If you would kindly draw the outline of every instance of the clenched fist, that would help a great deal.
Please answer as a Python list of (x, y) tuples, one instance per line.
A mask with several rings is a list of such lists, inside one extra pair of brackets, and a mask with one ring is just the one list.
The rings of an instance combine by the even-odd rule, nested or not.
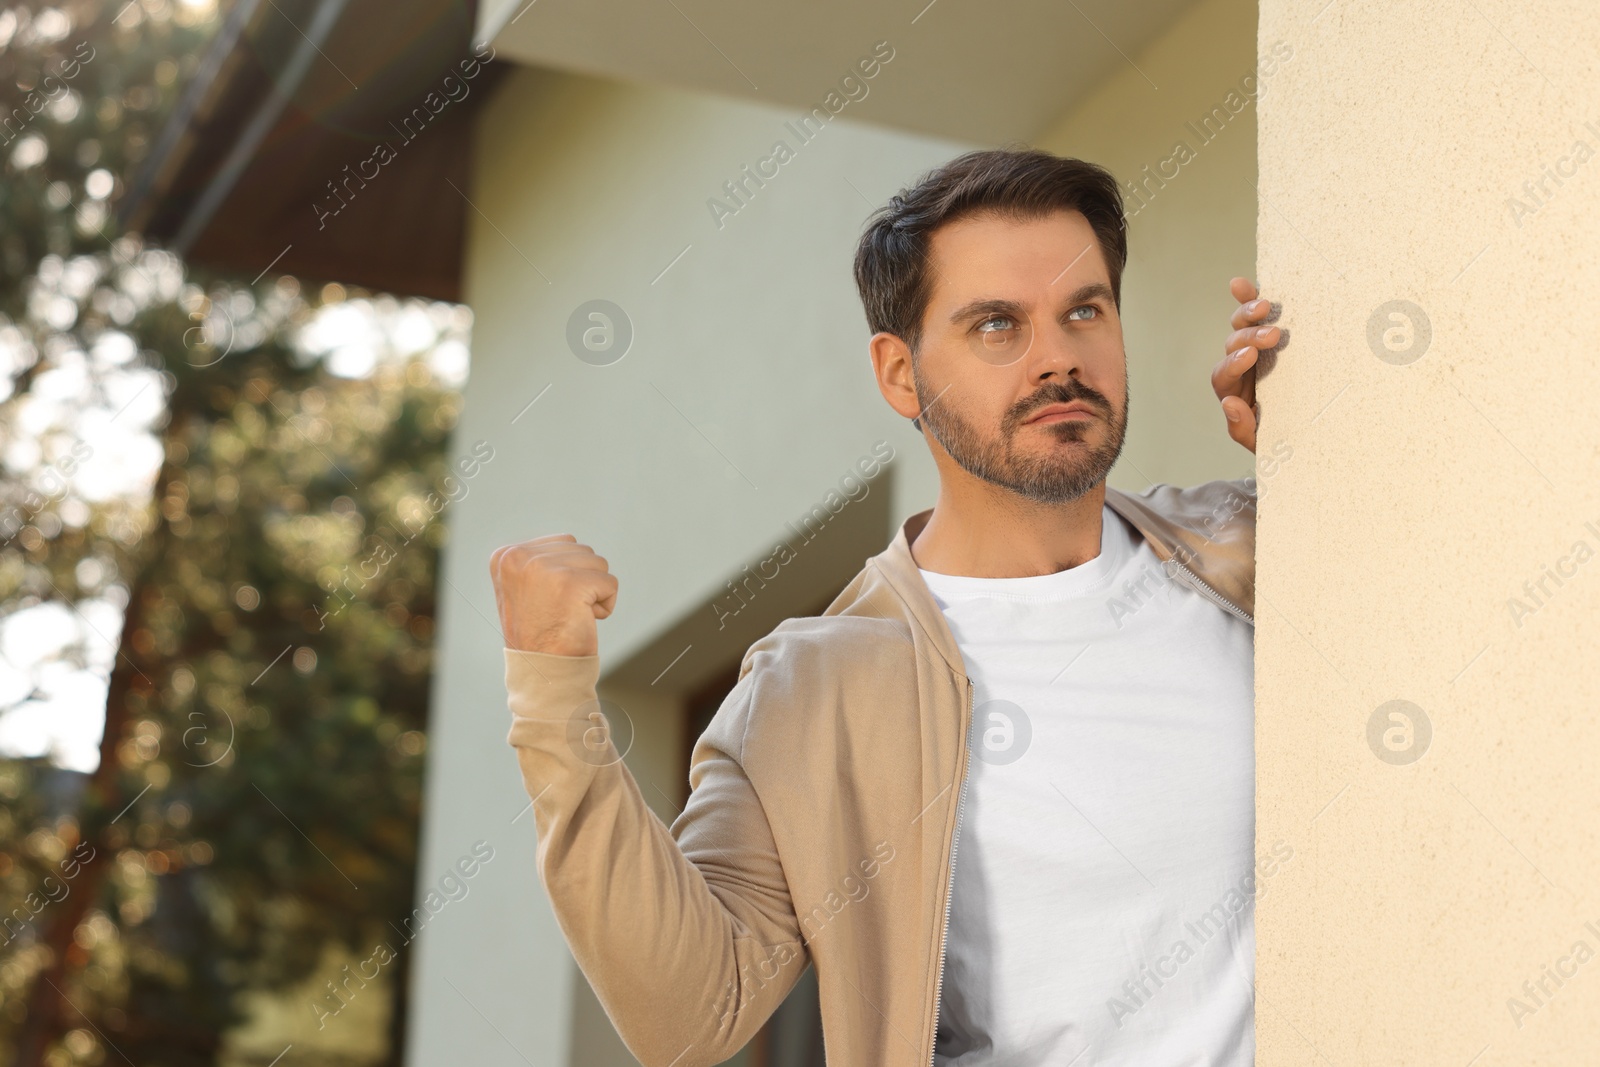
[(565, 656), (590, 656), (598, 653), (597, 620), (608, 617), (613, 610), (618, 589), (617, 579), (609, 573), (606, 560), (568, 534), (558, 534), (499, 548), (491, 556), (490, 567), (506, 648)]

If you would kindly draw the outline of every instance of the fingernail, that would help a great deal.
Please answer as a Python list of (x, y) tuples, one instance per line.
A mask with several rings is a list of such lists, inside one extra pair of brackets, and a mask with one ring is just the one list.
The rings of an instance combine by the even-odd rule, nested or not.
[(1231, 409), (1224, 409), (1226, 417), (1229, 422), (1239, 422), (1239, 415)]
[(1257, 339), (1264, 340), (1269, 336), (1273, 328), (1274, 327), (1264, 327), (1256, 330), (1255, 335)]
[(1249, 309), (1252, 313), (1260, 311), (1266, 307), (1266, 301), (1259, 299), (1252, 302)]

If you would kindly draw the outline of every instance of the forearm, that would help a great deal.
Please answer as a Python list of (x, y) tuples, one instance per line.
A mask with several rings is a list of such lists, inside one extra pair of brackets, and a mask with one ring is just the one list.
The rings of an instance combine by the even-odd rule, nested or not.
[(715, 1064), (732, 1055), (754, 1034), (805, 966), (787, 892), (763, 825), (750, 820), (760, 809), (732, 758), (701, 776), (685, 825), (704, 823), (718, 847), (685, 849), (649, 808), (630, 772), (585, 714), (594, 710), (597, 659), (507, 651), (507, 683), (514, 720), (508, 740), (515, 746), (538, 832), (538, 866), (551, 903), (576, 959), (631, 1051), (645, 1064)]

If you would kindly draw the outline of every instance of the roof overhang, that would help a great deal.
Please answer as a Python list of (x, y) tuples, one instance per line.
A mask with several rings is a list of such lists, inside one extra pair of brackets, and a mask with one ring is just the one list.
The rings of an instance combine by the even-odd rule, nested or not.
[(863, 92), (840, 84), (881, 40), (894, 52), (892, 62), (864, 85), (866, 96), (849, 104), (851, 116), (907, 130), (990, 146), (1036, 137), (1119, 64), (1131, 67), (1138, 52), (1172, 23), (1192, 0), (987, 0), (980, 4), (957, 0), (815, 0), (803, 4), (762, 0), (587, 0), (580, 4), (530, 0), (483, 0), (476, 37), (517, 62), (628, 81), (674, 85), (805, 109), (821, 104), (828, 92)]
[[(509, 62), (635, 82), (701, 90), (808, 111), (817, 107), (869, 122), (981, 145), (1034, 139), (1119, 65), (1137, 70), (1133, 57), (1193, 0), (992, 0), (980, 6), (949, 0), (892, 4), (879, 0), (819, 0), (807, 5), (729, 0), (587, 0), (583, 4), (501, 0), (237, 0), (119, 209), (123, 224), (199, 264), (251, 278), (273, 270), (403, 294), (459, 300), (474, 113)], [(475, 61), (474, 42), (494, 48), (494, 62)]]
[(470, 40), (477, 10), (472, 0), (237, 0), (119, 208), (123, 224), (197, 263), (252, 278), (269, 269), (410, 295), (459, 300), (472, 115), (502, 65), (475, 61)]

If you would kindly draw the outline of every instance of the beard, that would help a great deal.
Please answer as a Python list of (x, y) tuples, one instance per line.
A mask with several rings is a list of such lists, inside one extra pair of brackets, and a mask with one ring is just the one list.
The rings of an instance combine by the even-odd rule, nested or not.
[[(1074, 379), (1048, 382), (1028, 397), (1011, 406), (1002, 419), (998, 435), (987, 437), (953, 407), (942, 406), (920, 375), (913, 375), (924, 425), (958, 465), (974, 476), (1041, 504), (1062, 504), (1079, 498), (1105, 480), (1123, 448), (1128, 414), (1127, 400), (1119, 412), (1103, 394)], [(1020, 453), (1017, 438), (1029, 416), (1044, 405), (1080, 401), (1094, 408), (1105, 419), (1108, 432), (1104, 441), (1091, 447), (1063, 449), (1051, 447), (1037, 454)], [(1040, 428), (1060, 443), (1085, 441), (1096, 425), (1093, 421), (1066, 420)]]

